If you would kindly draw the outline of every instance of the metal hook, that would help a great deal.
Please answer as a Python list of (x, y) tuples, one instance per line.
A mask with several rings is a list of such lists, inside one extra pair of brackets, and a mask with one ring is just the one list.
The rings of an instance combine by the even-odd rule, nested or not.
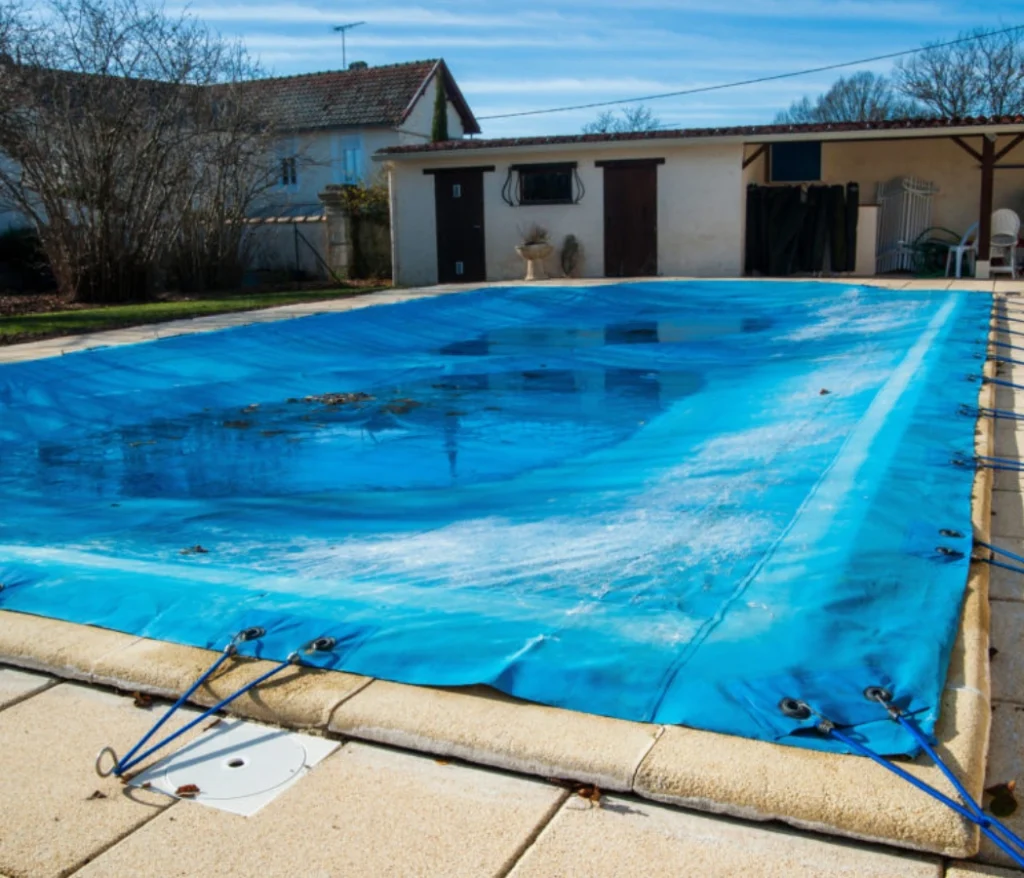
[[(101, 749), (97, 755), (94, 765), (96, 772), (100, 777), (104, 778), (108, 777), (114, 773), (119, 763), (119, 758), (111, 746), (106, 746)], [(101, 764), (104, 756), (109, 754), (112, 760), (111, 766), (109, 770), (104, 771)]]

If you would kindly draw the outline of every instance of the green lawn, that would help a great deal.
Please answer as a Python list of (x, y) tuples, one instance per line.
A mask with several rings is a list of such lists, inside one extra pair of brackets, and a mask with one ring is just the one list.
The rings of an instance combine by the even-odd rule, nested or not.
[(42, 338), (76, 334), (238, 311), (252, 310), (303, 302), (311, 302), (350, 297), (376, 291), (381, 287), (345, 287), (328, 290), (258, 293), (250, 295), (229, 295), (185, 301), (172, 301), (24, 314), (0, 318), (0, 345)]

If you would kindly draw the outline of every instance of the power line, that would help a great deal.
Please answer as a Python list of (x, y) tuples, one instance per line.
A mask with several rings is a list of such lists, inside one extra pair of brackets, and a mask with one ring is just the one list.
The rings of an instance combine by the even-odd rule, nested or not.
[(879, 55), (862, 59), (751, 79), (718, 84), (638, 97), (597, 102), (553, 108), (517, 112), (477, 117), (479, 121), (539, 115), (605, 107), (704, 93), (740, 87), (835, 70), (919, 53), (930, 49), (943, 48), (991, 36), (996, 36), (1024, 29), (1024, 24), (995, 31), (987, 32), (918, 48)]

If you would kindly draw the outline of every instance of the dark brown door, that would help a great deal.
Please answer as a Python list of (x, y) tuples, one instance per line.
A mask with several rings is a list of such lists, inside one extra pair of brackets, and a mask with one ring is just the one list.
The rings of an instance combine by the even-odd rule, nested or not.
[(464, 169), (435, 173), (435, 193), (438, 269), (438, 283), (478, 282), (486, 280), (483, 186), (483, 171), (478, 169)]
[(604, 215), (605, 275), (611, 277), (652, 276), (657, 274), (657, 163), (628, 163), (618, 164), (610, 163), (604, 166)]

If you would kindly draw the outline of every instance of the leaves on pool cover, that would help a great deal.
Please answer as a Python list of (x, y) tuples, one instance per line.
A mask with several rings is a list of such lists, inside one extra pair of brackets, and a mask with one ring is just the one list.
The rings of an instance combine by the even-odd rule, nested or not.
[(394, 401), (383, 406), (382, 411), (399, 415), (407, 414), (415, 408), (422, 406), (422, 403), (413, 399), (403, 398), (394, 400)]
[(198, 544), (181, 550), (180, 551), (180, 555), (207, 554), (208, 550)]
[(819, 391), (819, 395), (830, 395), (831, 391), (825, 388), (823, 388)]
[[(315, 403), (319, 403), (328, 406), (334, 406), (355, 404), (365, 402), (372, 401), (374, 397), (363, 392), (335, 392), (308, 396), (300, 401)], [(288, 402), (298, 401), (300, 400), (289, 399)]]
[(1011, 780), (1004, 783), (994, 785), (985, 789), (985, 793), (992, 797), (986, 809), (996, 817), (1006, 817), (1011, 815), (1017, 810), (1018, 804), (1015, 795), (1016, 780)]
[(194, 784), (186, 784), (178, 787), (175, 792), (175, 795), (181, 798), (193, 798), (199, 794), (200, 790), (198, 786)]

